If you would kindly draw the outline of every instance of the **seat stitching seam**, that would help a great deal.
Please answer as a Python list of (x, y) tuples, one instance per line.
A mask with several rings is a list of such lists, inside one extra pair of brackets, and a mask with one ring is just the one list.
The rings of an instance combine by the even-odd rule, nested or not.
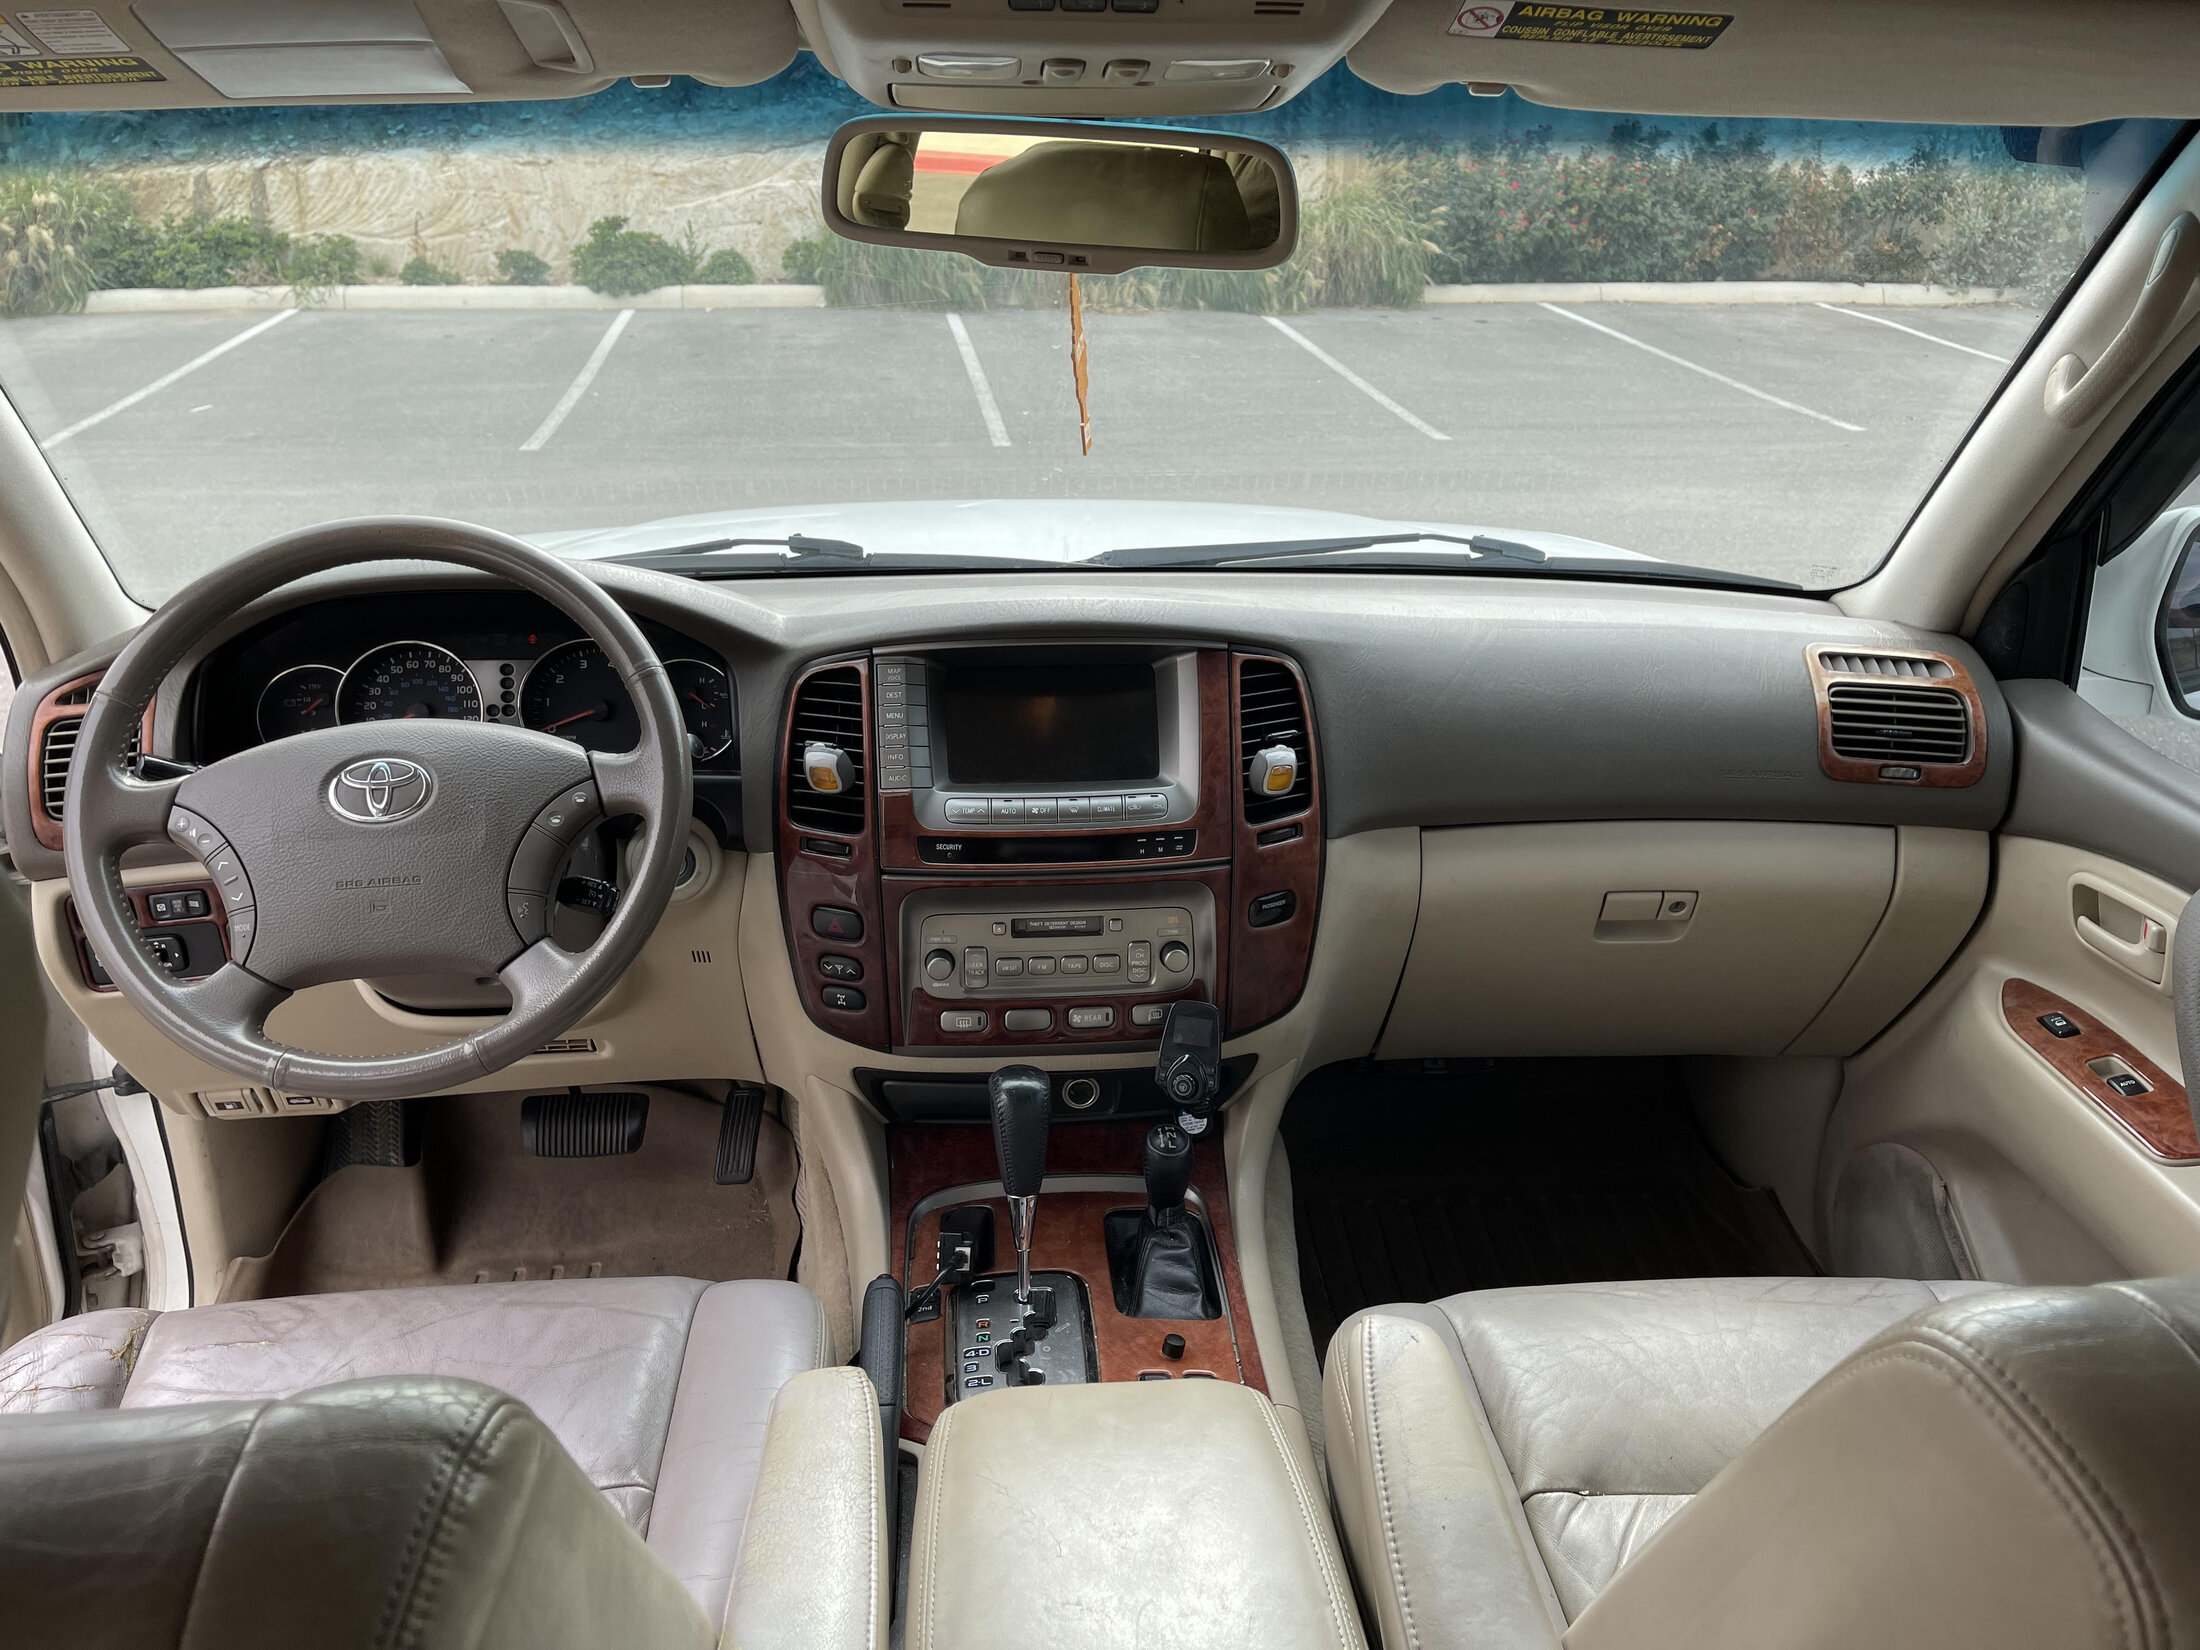
[(1366, 1433), (1373, 1471), (1386, 1558), (1408, 1645), (1418, 1645), (1418, 1636), (1405, 1578), (1377, 1418), (1377, 1402), (1373, 1331), (1364, 1327), (1354, 1348), (1365, 1386)]
[[(883, 1450), (870, 1448), (871, 1469), (867, 1476), (871, 1525), (865, 1535), (869, 1589), (866, 1598), (866, 1640), (873, 1650), (879, 1650), (877, 1603), (880, 1597), (881, 1579), (879, 1573), (878, 1542), (871, 1532), (884, 1522)], [(878, 1410), (875, 1394), (867, 1379), (852, 1379), (841, 1382), (855, 1405), (856, 1428), (868, 1441), (871, 1423)]]
[(1256, 1402), (1284, 1467), (1322, 1578), (1325, 1596), (1340, 1646), (1349, 1646), (1351, 1642), (1339, 1604), (1340, 1585), (1320, 1537), (1320, 1530), (1313, 1516), (1306, 1490), (1272, 1407), (1266, 1399), (1249, 1388), (1243, 1388)]
[(2121, 1642), (2133, 1647), (2143, 1644), (2143, 1636), (2131, 1613), (2131, 1601), (2115, 1583), (2125, 1577), (2089, 1510), (2051, 1470), (2059, 1464), (2002, 1409), (1981, 1401), (1981, 1397), (2008, 1399), (1943, 1347), (1927, 1343), (1887, 1345), (1827, 1377), (1787, 1411), (1791, 1416), (1829, 1401), (1832, 1391), (1860, 1379), (1878, 1358), (1916, 1363), (1925, 1373), (1944, 1380), (1960, 1396), (1970, 1401), (1978, 1415), (2015, 1447), (2016, 1455), (2076, 1530), (2094, 1560), (2095, 1579), (2113, 1615)]
[[(927, 1650), (936, 1642), (938, 1529), (941, 1494), (936, 1492), (932, 1497), (927, 1524), (927, 1546), (925, 1571), (926, 1601), (924, 1644)], [(944, 1474), (944, 1456), (955, 1413), (950, 1406), (932, 1430), (927, 1446), (935, 1471)]]
[[(376, 1633), (376, 1643), (393, 1643), (410, 1610), (410, 1596), (414, 1587), (416, 1563), (423, 1543), (429, 1538), (432, 1524), (468, 1443), (446, 1439), (439, 1447), (440, 1460), (415, 1515)], [(495, 1403), (502, 1401), (501, 1395), (479, 1399), (464, 1426), (468, 1433), (477, 1432)]]
[(461, 1486), (484, 1475), (483, 1462), (499, 1434), (517, 1422), (517, 1405), (491, 1413), (457, 1460), (452, 1477), (452, 1494), (446, 1498), (436, 1518), (427, 1553), (422, 1563), (421, 1578), (406, 1611), (407, 1639), (416, 1641), (435, 1607), (461, 1519), (451, 1515), (451, 1507), (458, 1499)]
[(2144, 1613), (2160, 1618), (2161, 1607), (2144, 1554), (2143, 1546), (2125, 1517), (2120, 1504), (2093, 1471), (2069, 1439), (2033, 1397), (2016, 1373), (1986, 1350), (1944, 1330), (1933, 1331), (1957, 1343), (2002, 1379), (2009, 1389), (2003, 1398), (2028, 1416), (2053, 1441), (2067, 1468), (2091, 1493), (2120, 1543), (2112, 1550), (2131, 1572), (2135, 1590), (2145, 1595), (2142, 1602), (2153, 1607)]

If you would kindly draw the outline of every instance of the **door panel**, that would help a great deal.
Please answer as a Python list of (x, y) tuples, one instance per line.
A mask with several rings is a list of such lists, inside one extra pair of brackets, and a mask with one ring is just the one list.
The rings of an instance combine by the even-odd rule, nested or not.
[[(2176, 915), (2186, 902), (2183, 888), (2131, 863), (2085, 848), (2031, 836), (2003, 835), (1997, 843), (1994, 888), (1982, 921), (1939, 981), (1894, 1028), (1852, 1062), (1827, 1132), (1819, 1185), (1821, 1217), (1829, 1219), (1841, 1172), (1855, 1153), (1884, 1140), (1910, 1147), (1936, 1169), (1980, 1275), (2008, 1282), (2075, 1282), (2200, 1270), (2200, 1164), (2172, 1164), (2149, 1152), (2078, 1079), (2063, 1074), (2017, 1030), (2004, 994), (2007, 981), (2024, 980), (2065, 1005), (2083, 1029), (2111, 1034), (2167, 1078), (2181, 1078), (2170, 996), (2120, 949), (2095, 944), (2130, 924), (2102, 903), (2104, 895), (2131, 913)], [(2095, 807), (2091, 817), (2123, 835), (2115, 807)], [(2021, 735), (2020, 791), (2037, 746)], [(2104, 930), (2089, 938), (2082, 921)]]

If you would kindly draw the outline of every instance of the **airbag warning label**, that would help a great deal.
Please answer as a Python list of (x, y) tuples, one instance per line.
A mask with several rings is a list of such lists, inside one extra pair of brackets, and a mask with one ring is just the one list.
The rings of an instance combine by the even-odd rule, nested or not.
[(160, 82), (165, 78), (148, 60), (133, 53), (128, 43), (108, 28), (95, 8), (20, 11), (0, 17), (0, 90), (56, 88)]
[(1457, 12), (1447, 32), (1460, 37), (1544, 43), (1703, 50), (1712, 44), (1733, 20), (1731, 14), (1637, 10), (1538, 3), (1534, 0), (1471, 0)]
[(0, 58), (0, 90), (73, 87), (158, 82), (166, 79), (148, 60), (135, 56), (79, 56), (64, 58)]

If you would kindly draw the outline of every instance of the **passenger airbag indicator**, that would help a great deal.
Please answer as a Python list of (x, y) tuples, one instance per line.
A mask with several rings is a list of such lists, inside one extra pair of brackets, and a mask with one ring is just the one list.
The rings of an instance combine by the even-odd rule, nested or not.
[(1654, 11), (1541, 3), (1537, 0), (1470, 0), (1456, 14), (1447, 32), (1458, 37), (1541, 43), (1701, 50), (1710, 46), (1733, 20), (1732, 15), (1704, 12)]

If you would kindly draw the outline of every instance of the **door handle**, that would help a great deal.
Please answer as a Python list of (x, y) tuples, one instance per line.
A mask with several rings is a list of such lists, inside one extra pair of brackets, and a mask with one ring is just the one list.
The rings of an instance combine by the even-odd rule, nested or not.
[(2077, 936), (2089, 947), (2152, 984), (2160, 985), (2167, 976), (2168, 953), (2173, 932), (2173, 923), (2143, 906), (2137, 899), (2082, 873), (2071, 880), (2072, 919)]

